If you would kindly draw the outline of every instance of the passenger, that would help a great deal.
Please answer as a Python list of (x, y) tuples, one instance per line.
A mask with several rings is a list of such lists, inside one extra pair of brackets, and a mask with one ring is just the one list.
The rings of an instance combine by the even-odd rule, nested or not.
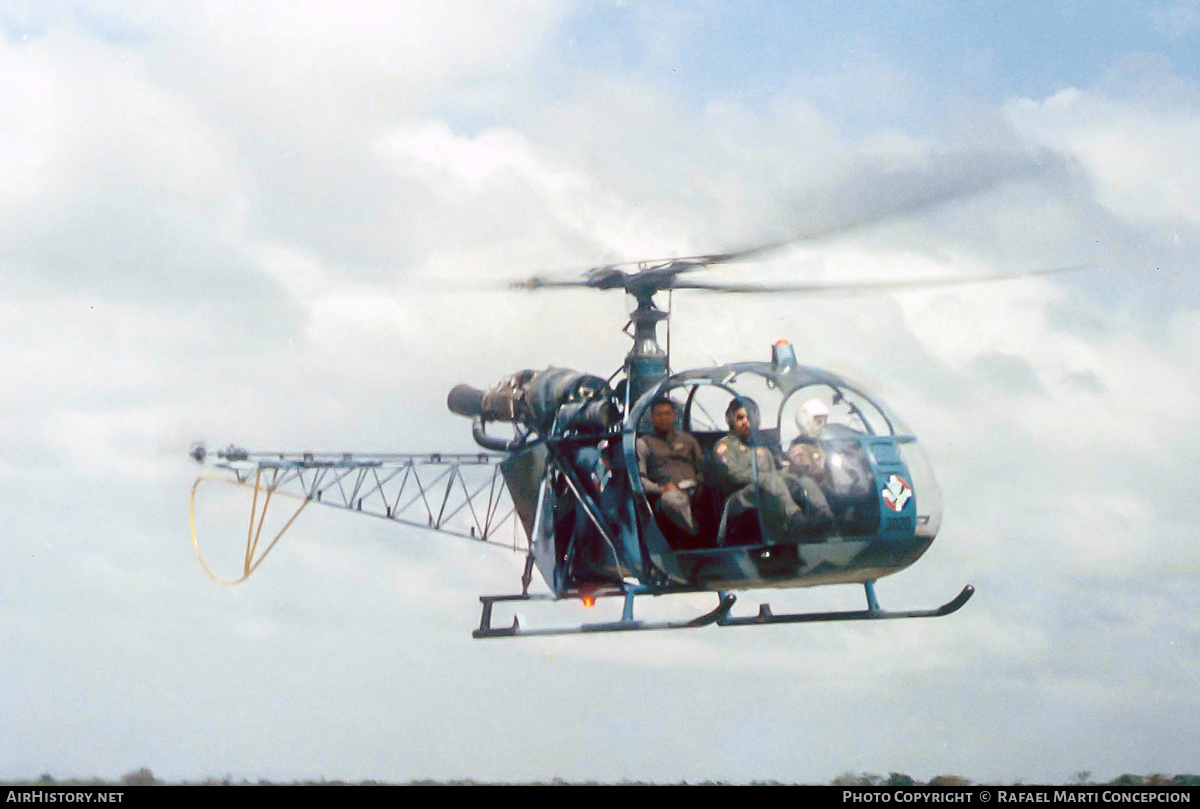
[(729, 520), (757, 507), (766, 544), (782, 541), (798, 541), (804, 532), (805, 524), (804, 516), (790, 493), (779, 463), (771, 450), (764, 446), (752, 446), (752, 433), (757, 426), (758, 412), (753, 400), (737, 398), (732, 401), (724, 414), (731, 431), (714, 446), (714, 468), (726, 499), (724, 528)]
[(817, 436), (828, 420), (829, 409), (817, 398), (806, 402), (796, 414), (796, 422), (801, 434), (791, 443), (788, 452), (789, 488), (807, 502), (806, 518), (808, 535), (815, 535), (827, 532), (833, 525), (833, 514), (822, 488), (826, 473), (826, 456), (824, 450), (817, 440)]
[(653, 400), (650, 409), (653, 434), (639, 436), (636, 443), (639, 472), (642, 486), (647, 495), (658, 495), (657, 509), (690, 536), (696, 536), (698, 528), (693, 515), (692, 502), (703, 483), (701, 471), (702, 452), (698, 443), (691, 435), (675, 429), (677, 408), (673, 400), (665, 395)]

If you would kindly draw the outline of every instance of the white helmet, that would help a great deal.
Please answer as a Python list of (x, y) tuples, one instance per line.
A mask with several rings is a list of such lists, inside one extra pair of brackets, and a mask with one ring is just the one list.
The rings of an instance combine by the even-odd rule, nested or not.
[(821, 424), (817, 424), (817, 419), (823, 416), (824, 422), (828, 420), (829, 412), (828, 407), (817, 398), (807, 400), (796, 413), (796, 424), (801, 431), (807, 434), (813, 434), (820, 429)]

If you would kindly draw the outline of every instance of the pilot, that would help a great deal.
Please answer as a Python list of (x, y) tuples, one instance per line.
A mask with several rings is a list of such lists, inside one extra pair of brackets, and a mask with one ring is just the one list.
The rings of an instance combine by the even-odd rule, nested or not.
[(789, 488), (809, 505), (806, 513), (808, 531), (813, 534), (823, 533), (833, 525), (833, 515), (821, 486), (825, 479), (826, 453), (817, 440), (818, 433), (828, 422), (829, 410), (820, 399), (811, 399), (803, 404), (796, 414), (796, 423), (800, 433), (788, 449), (788, 476)]
[(751, 435), (757, 426), (758, 408), (752, 400), (737, 397), (730, 404), (724, 416), (731, 431), (716, 443), (713, 453), (714, 468), (726, 499), (726, 521), (757, 507), (766, 542), (797, 541), (803, 535), (805, 524), (804, 516), (790, 493), (779, 463), (771, 450), (764, 446), (752, 446)]
[(804, 403), (797, 412), (795, 418), (799, 434), (788, 448), (788, 461), (791, 473), (798, 477), (808, 477), (817, 482), (822, 482), (825, 475), (825, 452), (816, 439), (821, 429), (827, 424), (829, 412), (827, 407), (818, 399), (813, 399)]
[(660, 396), (651, 403), (650, 411), (653, 430), (651, 434), (639, 436), (636, 443), (639, 471), (642, 486), (647, 495), (658, 495), (658, 510), (690, 536), (696, 536), (698, 528), (693, 515), (692, 502), (703, 482), (701, 473), (702, 451), (697, 441), (691, 436), (675, 428), (677, 408), (673, 400), (666, 396)]

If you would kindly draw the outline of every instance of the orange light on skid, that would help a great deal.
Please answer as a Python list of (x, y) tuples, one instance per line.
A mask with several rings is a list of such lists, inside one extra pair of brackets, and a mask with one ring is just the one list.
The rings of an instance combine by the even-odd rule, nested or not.
[(586, 596), (582, 598), (583, 606), (590, 608), (594, 606), (596, 600), (594, 596)]

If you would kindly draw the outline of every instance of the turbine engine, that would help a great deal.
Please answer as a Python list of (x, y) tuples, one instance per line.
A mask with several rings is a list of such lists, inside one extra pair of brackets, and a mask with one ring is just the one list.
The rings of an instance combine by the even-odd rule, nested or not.
[(453, 387), (448, 396), (447, 405), (452, 412), (473, 419), (476, 442), (487, 448), (511, 451), (526, 443), (524, 438), (509, 442), (486, 436), (482, 426), (490, 421), (513, 423), (525, 429), (526, 436), (533, 431), (543, 436), (553, 434), (606, 432), (620, 421), (620, 413), (607, 382), (601, 378), (567, 369), (551, 368), (541, 371), (523, 370), (511, 375), (492, 388), (482, 390), (463, 384)]

